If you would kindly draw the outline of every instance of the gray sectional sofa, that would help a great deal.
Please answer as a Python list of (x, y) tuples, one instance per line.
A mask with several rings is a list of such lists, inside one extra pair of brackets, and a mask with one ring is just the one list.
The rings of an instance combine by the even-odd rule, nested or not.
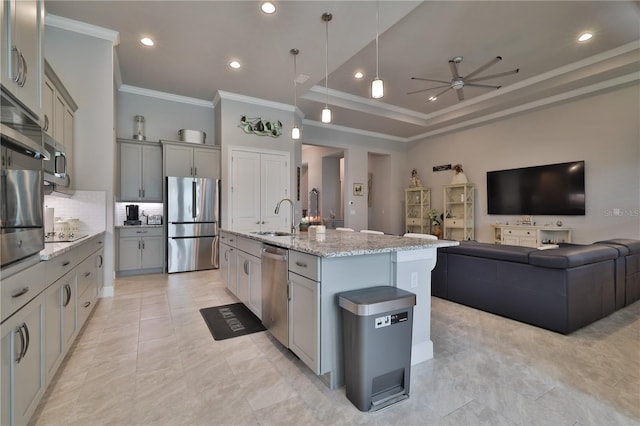
[(464, 241), (458, 246), (439, 249), (437, 264), (432, 273), (432, 295), (564, 334), (568, 334), (610, 314), (621, 307), (640, 298), (640, 241), (630, 240), (609, 240), (589, 245), (563, 244), (559, 248), (544, 250), (517, 246), (501, 245)]

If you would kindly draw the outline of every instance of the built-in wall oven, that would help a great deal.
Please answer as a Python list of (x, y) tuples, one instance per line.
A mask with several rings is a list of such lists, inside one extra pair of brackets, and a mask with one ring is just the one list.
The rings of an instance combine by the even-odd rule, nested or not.
[(1, 92), (1, 137), (0, 152), (1, 156), (0, 173), (0, 268), (4, 268), (16, 262), (34, 255), (44, 248), (43, 211), (43, 159), (47, 157), (43, 144), (42, 132), (37, 118), (20, 104), (13, 96), (2, 87)]

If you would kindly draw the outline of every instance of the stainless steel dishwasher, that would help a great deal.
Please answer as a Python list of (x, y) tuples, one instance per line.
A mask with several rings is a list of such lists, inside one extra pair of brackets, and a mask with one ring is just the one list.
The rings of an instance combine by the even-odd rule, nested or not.
[(289, 331), (288, 322), (288, 304), (289, 300), (288, 283), (288, 250), (269, 245), (263, 245), (261, 258), (262, 280), (262, 323), (271, 333), (271, 334), (287, 348), (289, 342), (288, 335)]

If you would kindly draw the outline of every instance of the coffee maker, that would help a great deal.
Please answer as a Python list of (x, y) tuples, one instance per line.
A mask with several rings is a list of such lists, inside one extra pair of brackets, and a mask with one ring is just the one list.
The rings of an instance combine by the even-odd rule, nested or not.
[(125, 206), (126, 210), (126, 220), (124, 221), (124, 225), (141, 225), (142, 223), (140, 219), (139, 221), (139, 207), (138, 205), (130, 204), (132, 205), (127, 205)]

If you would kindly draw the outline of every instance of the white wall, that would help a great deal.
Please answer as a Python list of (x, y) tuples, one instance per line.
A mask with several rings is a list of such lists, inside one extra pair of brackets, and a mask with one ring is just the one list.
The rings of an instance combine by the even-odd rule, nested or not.
[[(607, 93), (593, 96), (489, 124), (416, 143), (408, 152), (408, 170), (416, 166), (425, 187), (432, 187), (432, 206), (442, 212), (442, 186), (450, 183), (453, 171), (433, 172), (432, 166), (461, 163), (470, 182), (476, 185), (476, 240), (487, 242), (492, 241), (491, 225), (497, 221), (515, 223), (517, 216), (487, 215), (486, 188), (486, 171), (497, 170), (580, 160), (585, 160), (586, 216), (542, 216), (533, 218), (539, 224), (555, 223), (558, 219), (573, 230), (573, 242), (586, 243), (617, 237), (640, 239), (640, 86), (636, 85)], [(614, 216), (614, 209), (618, 209), (620, 216)]]
[(72, 178), (76, 189), (82, 190), (105, 191), (106, 197), (105, 280), (105, 287), (112, 287), (114, 264), (113, 223), (113, 211), (114, 189), (115, 140), (114, 135), (114, 84), (113, 80), (114, 60), (112, 42), (51, 27), (45, 26), (45, 56), (79, 107), (75, 114), (74, 143), (73, 153), (74, 157)]
[(116, 134), (118, 138), (132, 139), (134, 131), (134, 116), (141, 115), (145, 117), (146, 141), (157, 141), (161, 139), (178, 140), (178, 130), (183, 129), (197, 130), (206, 132), (205, 144), (213, 145), (215, 140), (213, 103), (209, 106), (196, 105), (185, 102), (180, 102), (149, 96), (117, 91), (117, 107)]

